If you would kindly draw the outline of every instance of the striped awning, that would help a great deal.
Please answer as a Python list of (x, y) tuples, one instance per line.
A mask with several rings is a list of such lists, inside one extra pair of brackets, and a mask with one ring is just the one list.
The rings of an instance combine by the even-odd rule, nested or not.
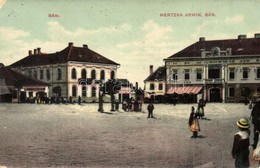
[(179, 87), (170, 87), (167, 92), (167, 94), (171, 94), (175, 93), (180, 94), (186, 94), (184, 93), (189, 94), (197, 94), (202, 90), (202, 86), (187, 86), (181, 87), (177, 86)]

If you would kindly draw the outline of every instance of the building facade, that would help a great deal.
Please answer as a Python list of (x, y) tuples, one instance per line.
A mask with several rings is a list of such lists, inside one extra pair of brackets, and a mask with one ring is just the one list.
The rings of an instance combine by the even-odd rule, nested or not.
[(254, 38), (247, 38), (246, 35), (239, 35), (237, 39), (217, 40), (206, 41), (204, 37), (200, 38), (199, 41), (193, 44), (171, 56), (165, 59), (166, 75), (166, 93), (171, 94), (175, 93), (180, 94), (193, 94), (198, 96), (209, 102), (243, 102), (250, 98), (254, 92), (260, 92), (260, 34), (255, 34)]
[(7, 67), (6, 67), (2, 64), (0, 64), (0, 102), (16, 102), (20, 103), (31, 102), (35, 102), (36, 98), (43, 99), (44, 97), (48, 97), (48, 93), (49, 89), (48, 88), (48, 84), (39, 80), (28, 77), (13, 70)]
[(47, 54), (42, 53), (40, 48), (34, 49), (34, 54), (30, 49), (29, 55), (22, 59), (10, 65), (11, 68), (23, 74), (34, 78), (50, 84), (49, 93), (50, 96), (58, 96), (67, 99), (71, 99), (76, 102), (77, 97), (81, 95), (81, 100), (87, 102), (98, 102), (98, 97), (99, 87), (101, 82), (105, 82), (109, 79), (115, 79), (117, 74), (117, 69), (119, 68), (119, 64), (89, 49), (87, 45), (83, 45), (83, 47), (77, 47), (73, 46), (73, 43), (69, 43), (67, 47), (61, 51), (55, 53)]
[(164, 66), (158, 67), (154, 72), (153, 69), (153, 65), (150, 65), (150, 74), (144, 81), (144, 95), (145, 99), (149, 99), (155, 101), (161, 102), (162, 97), (165, 95), (165, 83), (166, 71)]

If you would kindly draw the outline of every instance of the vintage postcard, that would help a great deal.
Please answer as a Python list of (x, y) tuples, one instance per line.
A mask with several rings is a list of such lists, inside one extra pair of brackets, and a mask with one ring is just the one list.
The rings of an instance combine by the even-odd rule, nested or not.
[(225, 167), (259, 167), (260, 143), (258, 143), (260, 128), (260, 4), (260, 0), (221, 0), (217, 1), (211, 0), (134, 0), (130, 1), (120, 0), (43, 0), (39, 1), (27, 0), (0, 0), (0, 168), (23, 167), (169, 167), (180, 168), (194, 167), (198, 168)]

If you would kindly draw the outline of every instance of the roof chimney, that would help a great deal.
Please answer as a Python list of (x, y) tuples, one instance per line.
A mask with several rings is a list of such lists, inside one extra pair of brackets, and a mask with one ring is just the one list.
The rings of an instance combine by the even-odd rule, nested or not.
[(32, 50), (29, 50), (28, 53), (29, 56), (33, 55), (32, 54)]
[(153, 65), (150, 65), (150, 76), (153, 72)]
[(260, 33), (257, 33), (253, 36), (256, 38), (260, 38)]
[(69, 42), (68, 45), (69, 47), (73, 46), (73, 42)]
[(37, 49), (34, 49), (34, 55), (37, 55)]
[(246, 35), (238, 35), (238, 39), (246, 39)]
[(205, 41), (205, 37), (201, 37), (200, 36), (199, 41)]
[(40, 55), (41, 53), (41, 48), (37, 48), (37, 54)]
[(83, 44), (84, 49), (85, 48), (88, 48), (88, 45), (87, 44)]

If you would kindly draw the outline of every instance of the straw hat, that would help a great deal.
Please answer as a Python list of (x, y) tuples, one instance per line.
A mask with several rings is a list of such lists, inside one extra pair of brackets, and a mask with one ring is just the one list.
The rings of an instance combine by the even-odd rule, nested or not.
[(236, 123), (239, 128), (249, 128), (250, 126), (247, 119), (243, 118), (241, 118), (241, 119), (236, 122), (238, 123)]
[(253, 97), (258, 98), (260, 98), (260, 93), (259, 92), (255, 92), (253, 95)]

